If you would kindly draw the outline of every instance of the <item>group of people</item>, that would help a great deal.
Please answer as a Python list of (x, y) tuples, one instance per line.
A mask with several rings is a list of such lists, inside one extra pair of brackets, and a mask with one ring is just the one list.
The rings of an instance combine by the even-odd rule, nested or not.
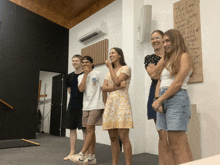
[[(66, 80), (66, 84), (70, 97), (67, 113), (66, 128), (70, 129), (70, 154), (63, 160), (70, 160), (78, 164), (96, 164), (95, 147), (96, 140), (95, 131), (95, 126), (102, 126), (103, 130), (108, 130), (109, 136), (111, 141), (112, 159), (112, 165), (118, 165), (120, 149), (119, 138), (123, 146), (126, 165), (132, 165), (132, 147), (129, 138), (129, 129), (133, 127), (133, 123), (131, 107), (128, 91), (131, 78), (131, 68), (125, 63), (123, 51), (119, 48), (115, 47), (110, 50), (109, 59), (105, 63), (109, 71), (104, 79), (102, 73), (94, 69), (93, 59), (89, 56), (73, 55), (72, 62), (75, 71), (69, 74)], [(159, 30), (155, 30), (151, 35), (151, 42), (154, 49), (155, 53), (151, 55), (147, 55), (144, 62), (146, 70), (152, 80), (147, 108), (147, 113), (148, 119), (154, 119), (159, 136), (159, 165), (174, 165), (192, 161), (193, 159), (190, 147), (188, 143), (186, 132), (191, 113), (189, 97), (187, 93), (187, 83), (193, 70), (193, 61), (187, 50), (183, 37), (178, 30), (172, 29), (164, 33)], [(76, 154), (75, 148), (77, 137), (76, 129), (82, 129), (83, 134), (84, 144), (80, 152)]]

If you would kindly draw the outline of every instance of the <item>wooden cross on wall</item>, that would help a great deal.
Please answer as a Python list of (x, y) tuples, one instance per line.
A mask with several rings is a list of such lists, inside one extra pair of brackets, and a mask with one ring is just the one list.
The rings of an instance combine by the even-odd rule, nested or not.
[(40, 80), (39, 79), (39, 84), (38, 97), (38, 104), (40, 100), (40, 97), (47, 97), (47, 94), (45, 94), (41, 95), (40, 93), (41, 89), (41, 85), (42, 81)]

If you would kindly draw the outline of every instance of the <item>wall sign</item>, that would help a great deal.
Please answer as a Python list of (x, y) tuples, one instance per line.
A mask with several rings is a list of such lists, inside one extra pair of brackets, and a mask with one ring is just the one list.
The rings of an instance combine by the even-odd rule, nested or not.
[(191, 78), (189, 79), (189, 83), (196, 82), (202, 82), (203, 80), (203, 72), (202, 57), (201, 38), (201, 34), (200, 13), (200, 0), (181, 0), (181, 1), (174, 3), (174, 10), (173, 8), (174, 14), (174, 28), (179, 30), (180, 32), (183, 36), (187, 47), (190, 54), (193, 58), (194, 62), (194, 66), (195, 68)]

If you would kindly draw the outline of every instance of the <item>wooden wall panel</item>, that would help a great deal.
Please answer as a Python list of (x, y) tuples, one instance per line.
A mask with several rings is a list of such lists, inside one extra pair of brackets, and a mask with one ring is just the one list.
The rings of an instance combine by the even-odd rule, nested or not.
[(105, 64), (105, 62), (108, 58), (108, 39), (105, 39), (101, 41), (89, 46), (82, 49), (81, 51), (81, 55), (84, 56), (88, 55), (92, 57), (94, 61), (93, 62), (95, 66)]

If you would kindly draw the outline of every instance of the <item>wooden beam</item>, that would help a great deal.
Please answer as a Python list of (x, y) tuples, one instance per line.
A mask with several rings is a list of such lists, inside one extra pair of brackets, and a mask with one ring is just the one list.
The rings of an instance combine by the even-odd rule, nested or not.
[(39, 103), (40, 96), (41, 86), (41, 82), (43, 81), (39, 80), (38, 95), (38, 101)]
[(40, 95), (40, 97), (47, 97), (47, 94), (43, 94), (45, 95)]
[(39, 80), (39, 84), (38, 93), (38, 103), (40, 101), (40, 97), (47, 97), (47, 94), (43, 94), (43, 95), (40, 94), (41, 90), (41, 86), (42, 82), (43, 81)]
[(24, 141), (38, 145), (40, 145), (40, 143), (38, 143), (25, 139), (21, 139)]
[(6, 105), (10, 108), (13, 109), (13, 107), (4, 101), (0, 99), (0, 103), (1, 102)]

